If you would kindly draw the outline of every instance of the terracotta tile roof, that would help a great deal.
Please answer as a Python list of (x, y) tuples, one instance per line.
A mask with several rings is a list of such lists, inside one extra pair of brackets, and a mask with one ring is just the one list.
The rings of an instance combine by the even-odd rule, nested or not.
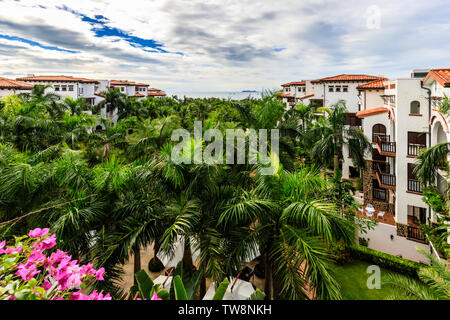
[(148, 96), (166, 96), (166, 93), (160, 90), (158, 91), (150, 91), (148, 92)]
[(292, 82), (280, 85), (283, 87), (286, 87), (294, 85), (306, 85), (306, 81), (300, 81), (298, 82)]
[(0, 88), (5, 89), (20, 89), (31, 90), (34, 86), (34, 85), (27, 83), (15, 80), (0, 77)]
[(135, 86), (137, 84), (134, 82), (123, 80), (111, 80), (110, 83), (110, 85), (131, 85)]
[(283, 98), (295, 98), (295, 96), (288, 94), (281, 94), (280, 97)]
[(445, 87), (450, 87), (450, 68), (444, 68), (440, 69), (434, 69), (430, 70), (430, 71), (423, 81), (425, 83), (431, 77), (437, 81), (440, 84)]
[(140, 93), (136, 92), (134, 96), (137, 97), (144, 97), (146, 96)]
[(344, 74), (343, 74), (335, 76), (323, 78), (311, 81), (312, 83), (329, 82), (339, 81), (356, 82), (361, 82), (368, 81), (366, 82), (378, 80), (385, 79), (384, 77), (375, 76), (367, 75)]
[(24, 81), (37, 81), (50, 82), (57, 81), (72, 82), (93, 83), (98, 83), (98, 81), (96, 80), (84, 78), (70, 76), (62, 75), (57, 75), (55, 76), (50, 75), (46, 76), (34, 76), (18, 78), (15, 80)]
[(300, 98), (298, 99), (303, 100), (314, 96), (314, 94), (311, 94)]
[(163, 91), (161, 89), (153, 88), (148, 88), (148, 91)]
[(356, 114), (358, 116), (356, 117), (362, 118), (378, 114), (385, 113), (389, 112), (388, 108), (384, 107), (379, 107), (377, 108), (373, 108), (366, 110), (361, 111)]
[(142, 83), (137, 83), (134, 85), (139, 86), (144, 86), (148, 87), (150, 85)]
[(360, 85), (356, 88), (359, 90), (374, 89), (384, 89), (384, 82), (389, 79), (380, 79), (382, 80), (378, 80), (372, 81), (368, 83)]

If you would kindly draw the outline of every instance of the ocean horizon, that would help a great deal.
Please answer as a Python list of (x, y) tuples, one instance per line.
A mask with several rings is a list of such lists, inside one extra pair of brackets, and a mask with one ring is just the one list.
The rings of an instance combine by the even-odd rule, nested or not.
[(249, 98), (253, 98), (257, 99), (261, 98), (261, 91), (253, 91), (249, 92), (235, 91), (211, 92), (193, 92), (173, 91), (167, 90), (166, 93), (168, 97), (176, 96), (179, 98), (185, 97), (192, 98), (213, 98), (237, 100), (241, 100)]

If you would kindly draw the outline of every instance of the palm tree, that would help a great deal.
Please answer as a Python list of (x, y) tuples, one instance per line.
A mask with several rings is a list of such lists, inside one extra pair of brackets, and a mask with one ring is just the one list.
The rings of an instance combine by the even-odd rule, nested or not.
[(418, 270), (418, 276), (421, 282), (399, 275), (389, 274), (385, 283), (386, 284), (394, 288), (394, 294), (388, 299), (395, 300), (450, 300), (450, 270), (448, 264), (445, 262), (439, 261), (427, 252), (421, 250), (422, 253), (428, 257), (431, 263), (431, 267), (424, 267)]
[(444, 142), (446, 143), (441, 143), (427, 149), (422, 150), (417, 158), (416, 163), (415, 172), (418, 179), (424, 186), (428, 186), (435, 185), (438, 171), (440, 169), (446, 170), (447, 178), (449, 175), (449, 168), (448, 157), (450, 146), (450, 142)]
[(115, 111), (120, 112), (124, 109), (125, 101), (128, 97), (126, 95), (120, 92), (119, 88), (108, 88), (107, 91), (100, 93), (104, 95), (105, 99), (98, 103), (95, 107), (93, 111), (95, 112), (93, 113), (98, 113), (100, 109), (106, 108), (106, 112), (113, 112)]
[(252, 226), (250, 232), (244, 236), (246, 240), (239, 245), (235, 243), (235, 252), (243, 252), (243, 246), (248, 250), (249, 244), (258, 245), (262, 256), (262, 262), (265, 266), (265, 276), (266, 282), (265, 295), (270, 299), (307, 299), (311, 297), (319, 299), (340, 299), (339, 287), (330, 271), (331, 257), (326, 248), (326, 243), (341, 240), (347, 243), (352, 243), (354, 224), (349, 220), (339, 215), (336, 206), (328, 200), (327, 192), (329, 185), (320, 175), (320, 171), (306, 168), (291, 173), (284, 171), (280, 168), (274, 176), (263, 176), (258, 173), (255, 177), (256, 192), (243, 197), (241, 201), (229, 204), (226, 210), (222, 213), (219, 222), (231, 229), (241, 226)]
[(328, 159), (333, 159), (333, 167), (335, 171), (339, 168), (339, 164), (343, 159), (343, 146), (347, 146), (351, 157), (355, 166), (361, 169), (365, 169), (365, 163), (364, 156), (366, 152), (371, 150), (371, 144), (361, 130), (357, 130), (345, 127), (345, 115), (347, 111), (345, 101), (341, 100), (330, 108), (320, 108), (327, 113), (327, 117), (319, 119), (315, 126), (310, 132), (310, 137), (315, 143), (311, 150), (311, 158), (318, 159), (323, 163), (327, 163)]
[(87, 111), (91, 109), (91, 105), (87, 104), (85, 99), (84, 98), (80, 98), (74, 99), (70, 97), (65, 97), (62, 103), (63, 105), (66, 109), (70, 110), (70, 114), (71, 116), (76, 115), (81, 115), (83, 111)]

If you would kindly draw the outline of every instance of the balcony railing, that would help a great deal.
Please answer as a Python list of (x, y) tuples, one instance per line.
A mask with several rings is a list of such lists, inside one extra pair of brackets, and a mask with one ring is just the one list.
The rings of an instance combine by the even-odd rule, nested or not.
[(420, 228), (415, 227), (411, 226), (408, 226), (408, 238), (414, 240), (420, 241), (421, 242), (426, 243), (426, 239), (424, 234), (423, 233)]
[(379, 200), (383, 201), (387, 201), (387, 190), (383, 189), (375, 188), (372, 189), (373, 197), (373, 198)]
[(418, 156), (421, 149), (426, 148), (426, 145), (417, 144), (409, 143), (408, 146), (408, 156)]
[(390, 141), (390, 136), (388, 135), (377, 134), (376, 136), (375, 134), (375, 142), (377, 145), (380, 154), (390, 156), (395, 155), (396, 151), (396, 143)]
[(408, 191), (416, 192), (418, 193), (422, 193), (422, 189), (421, 185), (419, 181), (414, 179), (408, 179)]
[(381, 186), (384, 186), (391, 189), (395, 189), (396, 185), (396, 176), (387, 172), (388, 171), (384, 171), (389, 168), (389, 164), (385, 164), (385, 170), (382, 170), (382, 168), (378, 163), (377, 166), (377, 170), (376, 172), (377, 178)]

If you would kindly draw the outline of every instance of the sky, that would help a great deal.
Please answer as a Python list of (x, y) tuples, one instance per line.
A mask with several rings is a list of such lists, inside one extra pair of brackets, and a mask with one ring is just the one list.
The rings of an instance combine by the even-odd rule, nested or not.
[(318, 78), (346, 73), (381, 75), (391, 78), (408, 77), (412, 69), (450, 67), (450, 0), (371, 0), (280, 0), (276, 1), (262, 0), (134, 0), (130, 1), (108, 0), (19, 0), (0, 0), (0, 76), (14, 78), (31, 74), (63, 74), (100, 79), (129, 80), (143, 82), (168, 91), (221, 91), (279, 89), (282, 83)]

